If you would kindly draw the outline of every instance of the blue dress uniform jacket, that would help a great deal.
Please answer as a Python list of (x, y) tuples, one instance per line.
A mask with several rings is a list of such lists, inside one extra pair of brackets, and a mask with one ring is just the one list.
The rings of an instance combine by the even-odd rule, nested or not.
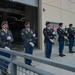
[(66, 36), (66, 34), (64, 30), (59, 27), (57, 30), (57, 32), (59, 36), (58, 37), (58, 41), (64, 41), (64, 39), (65, 41), (64, 36)]
[(49, 28), (44, 28), (43, 32), (45, 39), (44, 38), (44, 43), (53, 43), (49, 40), (51, 39), (55, 39), (54, 38), (55, 35), (53, 34), (54, 30), (52, 28), (48, 29)]
[[(8, 29), (6, 34), (5, 32), (2, 28), (0, 31), (0, 46), (1, 48), (5, 48), (6, 46), (10, 48), (11, 48), (11, 42), (13, 42), (13, 36), (10, 30), (9, 31)], [(9, 63), (7, 61), (0, 59), (0, 66), (1, 70), (6, 71), (7, 71), (8, 65)], [(0, 55), (10, 58), (10, 54), (3, 52), (0, 51)], [(9, 36), (11, 37), (11, 40), (7, 40), (8, 35)]]
[(32, 30), (28, 31), (27, 29), (23, 29), (21, 33), (22, 38), (24, 43), (24, 47), (27, 48), (31, 47), (32, 46), (28, 43), (33, 42), (35, 44), (36, 43), (35, 38), (34, 36), (33, 38), (34, 32)]
[(69, 39), (72, 38), (74, 38), (75, 33), (73, 29), (69, 28), (68, 29)]
[[(0, 47), (4, 48), (6, 46), (10, 48), (11, 48), (11, 42), (13, 42), (14, 38), (13, 40), (13, 36), (10, 30), (6, 31), (8, 32), (6, 34), (3, 29), (1, 30), (0, 31)], [(10, 35), (11, 39), (10, 41), (8, 40), (7, 40), (8, 35), (9, 37)]]

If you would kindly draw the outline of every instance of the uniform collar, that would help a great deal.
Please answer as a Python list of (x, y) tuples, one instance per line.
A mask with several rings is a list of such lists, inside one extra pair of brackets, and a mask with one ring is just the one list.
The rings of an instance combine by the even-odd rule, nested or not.
[(59, 28), (63, 30), (63, 27), (59, 27)]
[(2, 29), (6, 34), (8, 30), (6, 29), (7, 30), (3, 29)]
[(26, 28), (26, 30), (30, 32), (30, 28)]
[(73, 30), (73, 27), (68, 27), (72, 30)]
[(45, 27), (50, 30), (52, 28), (49, 27)]

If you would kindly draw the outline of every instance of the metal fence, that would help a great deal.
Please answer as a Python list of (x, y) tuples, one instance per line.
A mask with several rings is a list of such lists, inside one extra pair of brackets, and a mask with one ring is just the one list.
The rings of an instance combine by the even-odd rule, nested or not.
[[(57, 61), (51, 60), (48, 59), (35, 56), (23, 53), (11, 50), (7, 50), (0, 48), (0, 51), (5, 52), (11, 54), (11, 58), (5, 58), (7, 57), (0, 56), (0, 59), (4, 60), (10, 63), (10, 69), (8, 70), (10, 73), (10, 75), (56, 75), (49, 72), (42, 70), (32, 66), (26, 65), (24, 62), (17, 60), (17, 56), (30, 59), (38, 62), (53, 66), (59, 68), (73, 72), (75, 72), (75, 65), (65, 64), (67, 63), (62, 63)], [(8, 75), (8, 74), (7, 73), (7, 75)]]

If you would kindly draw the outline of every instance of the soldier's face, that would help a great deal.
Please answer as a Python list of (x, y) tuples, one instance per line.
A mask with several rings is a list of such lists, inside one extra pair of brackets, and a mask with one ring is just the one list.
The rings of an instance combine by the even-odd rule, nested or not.
[(7, 29), (8, 29), (8, 24), (4, 24), (2, 27), (2, 28)]
[(73, 29), (73, 26), (69, 27), (72, 29)]
[(47, 27), (50, 27), (50, 24), (48, 24)]
[(26, 28), (30, 28), (30, 24), (28, 24), (27, 23)]
[(63, 25), (60, 26), (63, 27)]

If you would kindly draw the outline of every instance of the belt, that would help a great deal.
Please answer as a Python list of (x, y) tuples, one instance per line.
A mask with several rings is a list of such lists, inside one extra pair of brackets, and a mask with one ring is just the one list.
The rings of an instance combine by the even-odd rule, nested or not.
[(4, 42), (4, 44), (8, 44), (8, 42)]
[(28, 39), (31, 41), (32, 41), (32, 39)]
[(49, 36), (49, 38), (52, 38), (54, 36)]

